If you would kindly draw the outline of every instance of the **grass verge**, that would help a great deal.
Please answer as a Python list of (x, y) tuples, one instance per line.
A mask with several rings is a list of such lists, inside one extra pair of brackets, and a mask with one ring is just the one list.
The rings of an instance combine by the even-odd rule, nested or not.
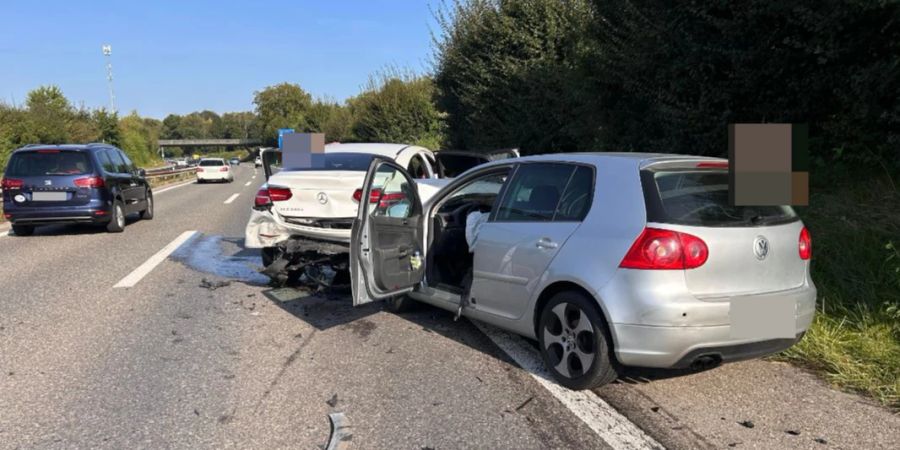
[(894, 410), (900, 410), (900, 250), (900, 196), (894, 183), (886, 177), (878, 179), (869, 174), (841, 183), (813, 187), (809, 208), (797, 208), (813, 237), (813, 256), (812, 275), (818, 289), (817, 317), (802, 342), (777, 357), (820, 372), (833, 386), (868, 395)]

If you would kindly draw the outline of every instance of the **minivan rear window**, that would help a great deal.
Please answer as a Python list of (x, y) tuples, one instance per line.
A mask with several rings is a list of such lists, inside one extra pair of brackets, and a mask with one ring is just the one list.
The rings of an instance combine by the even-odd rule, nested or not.
[(6, 177), (61, 176), (80, 175), (90, 173), (92, 168), (88, 155), (84, 152), (59, 150), (39, 150), (37, 151), (20, 152), (13, 154), (8, 164), (6, 172)]
[(649, 222), (666, 223), (697, 226), (724, 227), (759, 226), (790, 222), (797, 219), (796, 213), (788, 206), (731, 206), (729, 200), (729, 181), (728, 172), (724, 170), (674, 170), (643, 170), (641, 176), (645, 194)]

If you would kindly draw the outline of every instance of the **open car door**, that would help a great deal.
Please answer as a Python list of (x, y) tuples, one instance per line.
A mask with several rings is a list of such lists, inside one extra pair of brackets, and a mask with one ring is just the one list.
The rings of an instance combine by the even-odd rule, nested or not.
[(443, 150), (435, 152), (436, 166), (436, 173), (439, 178), (454, 178), (471, 168), (485, 163), (502, 159), (515, 158), (520, 156), (518, 149), (501, 149), (477, 151)]
[(281, 170), (283, 166), (282, 163), (282, 150), (275, 148), (265, 148), (260, 150), (260, 157), (262, 161), (262, 166), (264, 170), (265, 178), (267, 180), (273, 175)]
[(424, 218), (422, 205), (417, 190), (417, 185), (407, 171), (391, 161), (377, 157), (370, 164), (363, 186), (357, 215), (352, 227), (350, 255), (351, 286), (354, 306), (402, 294), (411, 290), (423, 280), (425, 271), (422, 244)]

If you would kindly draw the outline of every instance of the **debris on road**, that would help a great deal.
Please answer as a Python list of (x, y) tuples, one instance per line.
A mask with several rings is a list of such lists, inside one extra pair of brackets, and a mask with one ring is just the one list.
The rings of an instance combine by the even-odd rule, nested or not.
[(823, 438), (816, 438), (813, 440), (817, 443), (822, 444), (826, 444), (829, 442)]
[(203, 277), (199, 286), (199, 287), (207, 289), (212, 291), (221, 288), (229, 286), (231, 283), (231, 281), (211, 281)]
[(741, 425), (747, 428), (751, 429), (755, 427), (755, 425), (752, 421), (748, 420), (744, 420), (746, 421), (737, 422)]
[(785, 432), (790, 435), (796, 436), (800, 435), (800, 432), (796, 430), (786, 430)]
[(517, 407), (515, 408), (517, 409), (514, 410), (519, 411), (527, 405), (533, 400), (533, 396), (527, 399)]
[(335, 407), (338, 403), (338, 396), (337, 394), (333, 394), (333, 396), (328, 400), (325, 402), (331, 407)]

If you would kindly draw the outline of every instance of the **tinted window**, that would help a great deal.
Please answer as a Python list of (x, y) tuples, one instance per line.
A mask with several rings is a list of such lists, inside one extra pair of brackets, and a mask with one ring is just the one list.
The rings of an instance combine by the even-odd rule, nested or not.
[(122, 173), (130, 173), (135, 172), (136, 168), (125, 152), (117, 151), (120, 155), (124, 162), (124, 170), (122, 170)]
[(108, 153), (115, 167), (114, 172), (119, 173), (127, 173), (127, 167), (125, 162), (120, 152), (111, 149)]
[(438, 152), (435, 156), (437, 160), (438, 170), (439, 175), (444, 178), (451, 178), (456, 177), (471, 168), (487, 162), (488, 158), (484, 156), (446, 152), (442, 153)]
[(524, 164), (519, 167), (512, 179), (508, 189), (504, 196), (495, 220), (502, 221), (551, 221), (556, 211), (562, 195), (575, 168), (571, 165), (550, 163), (548, 164)]
[(554, 221), (580, 221), (584, 219), (590, 207), (594, 187), (593, 170), (585, 166), (577, 166), (577, 167), (568, 184), (557, 209)]
[(648, 203), (648, 217), (651, 221), (687, 225), (712, 226), (750, 226), (789, 222), (798, 217), (789, 206), (731, 206), (729, 200), (729, 183), (727, 171), (711, 170), (668, 170), (666, 171), (646, 171), (642, 176)]
[(13, 177), (46, 176), (79, 175), (89, 173), (92, 169), (88, 155), (82, 152), (74, 151), (47, 150), (43, 151), (21, 152), (14, 154), (9, 161), (6, 176)]
[(98, 159), (104, 171), (108, 173), (116, 173), (117, 169), (116, 164), (114, 164), (110, 156), (110, 152), (107, 150), (101, 150), (96, 153)]
[(318, 153), (311, 155), (311, 167), (287, 167), (283, 170), (330, 170), (353, 171), (366, 171), (375, 155), (364, 153)]
[(225, 165), (224, 161), (220, 160), (214, 160), (210, 159), (212, 160), (201, 160), (199, 164), (201, 166), (223, 166)]

